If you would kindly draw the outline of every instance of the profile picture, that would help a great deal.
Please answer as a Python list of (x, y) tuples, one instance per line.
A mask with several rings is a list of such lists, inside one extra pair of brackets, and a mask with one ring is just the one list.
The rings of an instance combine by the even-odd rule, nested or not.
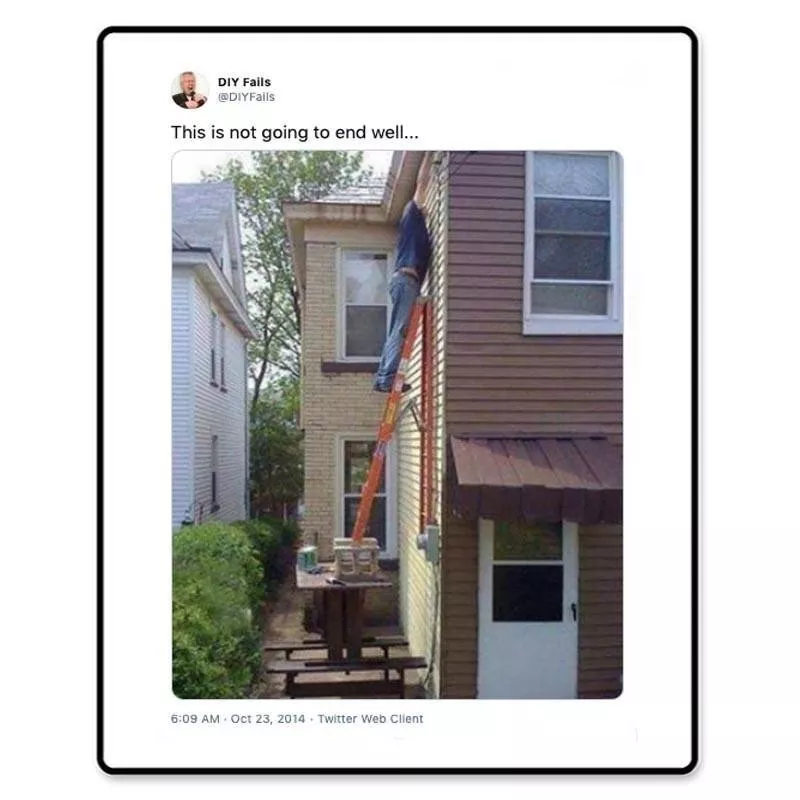
[(173, 80), (171, 92), (173, 101), (180, 107), (188, 109), (195, 109), (204, 105), (207, 101), (208, 85), (205, 78), (192, 71), (184, 71)]

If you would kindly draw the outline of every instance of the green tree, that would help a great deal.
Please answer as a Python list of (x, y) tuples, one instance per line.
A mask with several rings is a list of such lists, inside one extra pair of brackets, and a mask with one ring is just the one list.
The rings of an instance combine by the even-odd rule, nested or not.
[(302, 434), (297, 425), (299, 409), (299, 381), (293, 377), (286, 376), (271, 379), (267, 388), (252, 406), (250, 428), (251, 501), (251, 515), (256, 516), (282, 516), (284, 505), (293, 505), (302, 494), (303, 472)]
[(243, 235), (243, 256), (248, 289), (248, 313), (259, 335), (249, 346), (250, 379), (252, 388), (251, 413), (255, 413), (266, 381), (275, 376), (300, 377), (300, 339), (301, 319), (299, 295), (292, 268), (292, 258), (282, 208), (284, 200), (311, 201), (370, 178), (373, 170), (363, 168), (363, 152), (297, 151), (254, 151), (244, 160), (234, 158), (203, 178), (207, 180), (229, 180), (235, 185)]

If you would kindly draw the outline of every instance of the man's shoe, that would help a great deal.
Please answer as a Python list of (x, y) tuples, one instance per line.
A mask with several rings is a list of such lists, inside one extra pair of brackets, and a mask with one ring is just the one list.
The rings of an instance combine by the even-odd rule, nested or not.
[[(383, 393), (390, 393), (392, 388), (391, 384), (387, 386), (383, 385), (374, 385), (373, 387), (375, 391)], [(404, 383), (400, 394), (405, 394), (412, 388), (410, 384)]]

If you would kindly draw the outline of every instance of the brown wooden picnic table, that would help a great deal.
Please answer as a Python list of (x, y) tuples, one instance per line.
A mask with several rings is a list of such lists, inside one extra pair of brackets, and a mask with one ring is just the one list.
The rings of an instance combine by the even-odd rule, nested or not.
[(367, 590), (391, 589), (392, 584), (383, 580), (374, 580), (353, 582), (335, 581), (334, 564), (320, 564), (321, 572), (311, 573), (296, 568), (296, 584), (298, 589), (314, 592), (315, 605), (322, 610), (324, 619), (323, 627), (329, 661), (343, 661), (345, 646), (347, 647), (347, 660), (359, 660), (362, 656), (364, 603)]

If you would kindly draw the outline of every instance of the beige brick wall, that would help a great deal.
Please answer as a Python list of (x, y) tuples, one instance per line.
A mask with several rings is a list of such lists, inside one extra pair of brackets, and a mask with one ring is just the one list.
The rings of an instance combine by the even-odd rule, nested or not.
[(337, 437), (344, 434), (375, 436), (386, 396), (372, 391), (372, 374), (322, 374), (321, 362), (337, 360), (337, 286), (338, 252), (340, 247), (359, 247), (391, 250), (394, 245), (394, 227), (379, 225), (307, 224), (306, 229), (306, 288), (303, 299), (302, 388), (301, 420), (304, 429), (305, 467), (305, 517), (303, 523), (304, 540), (319, 547), (320, 559), (332, 559), (332, 539), (340, 533), (337, 476)]

